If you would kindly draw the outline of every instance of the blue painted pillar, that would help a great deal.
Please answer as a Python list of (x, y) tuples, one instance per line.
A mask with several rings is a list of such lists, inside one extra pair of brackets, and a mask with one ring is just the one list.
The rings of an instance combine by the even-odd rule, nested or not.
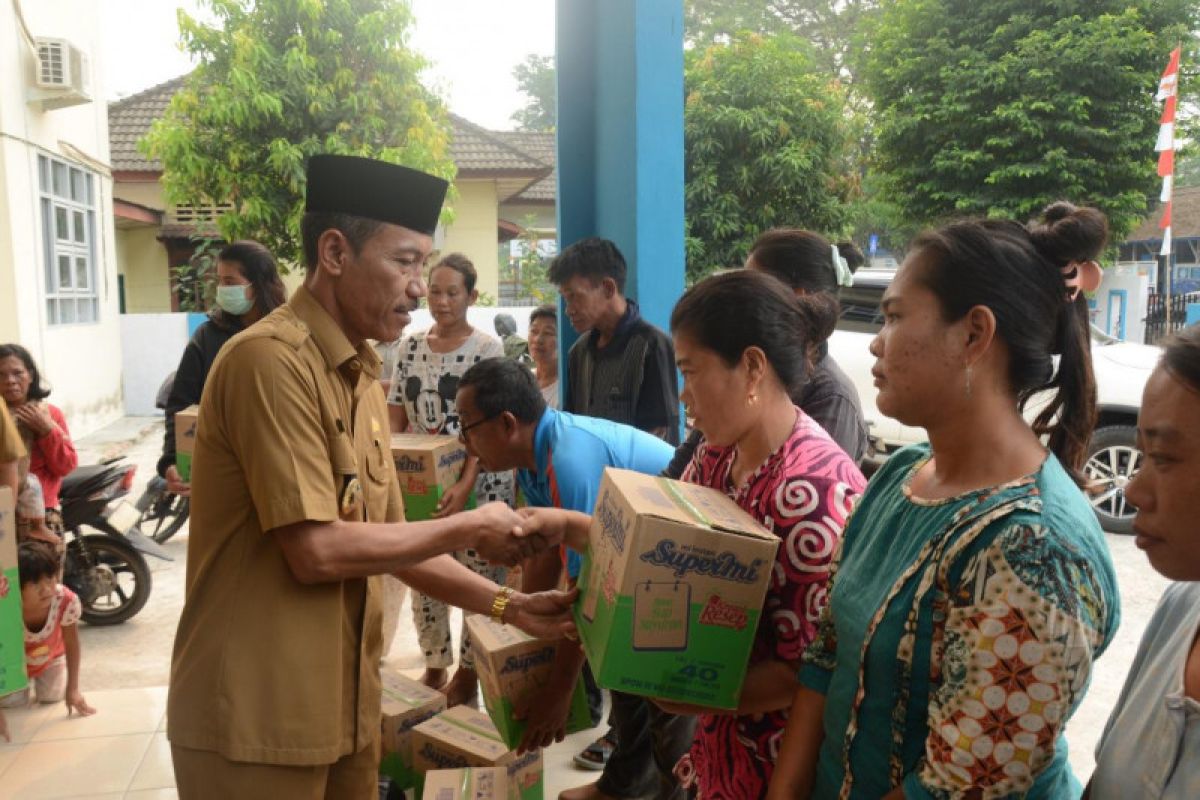
[[(683, 13), (681, 0), (557, 0), (557, 42), (558, 118), (557, 141), (558, 185), (558, 233), (560, 250), (582, 238), (594, 235), (614, 240), (629, 264), (626, 295), (637, 300), (646, 319), (667, 331), (671, 311), (684, 288), (684, 152)], [(566, 353), (577, 337), (560, 312), (561, 364), (567, 364)]]

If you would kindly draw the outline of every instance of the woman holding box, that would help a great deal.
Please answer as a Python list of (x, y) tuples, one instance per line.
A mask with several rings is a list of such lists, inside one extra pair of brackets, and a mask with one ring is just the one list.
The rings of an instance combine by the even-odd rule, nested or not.
[[(906, 424), (926, 428), (930, 441), (894, 454), (872, 481), (845, 533), (817, 639), (806, 653), (770, 798), (1074, 797), (1081, 791), (1068, 765), (1062, 730), (1086, 691), (1093, 661), (1112, 639), (1119, 617), (1116, 579), (1102, 533), (1079, 484), (1095, 410), (1085, 291), (1096, 289), (1107, 224), (1101, 212), (1056, 202), (1035, 227), (999, 220), (957, 222), (920, 236), (883, 298), (884, 326), (871, 345), (880, 410)], [(1035, 396), (1048, 400), (1032, 427), (1021, 408)]]
[[(681, 396), (702, 438), (683, 474), (683, 480), (722, 491), (781, 540), (737, 710), (723, 711), (667, 701), (655, 701), (669, 713), (699, 715), (697, 735), (690, 750), (675, 768), (677, 777), (692, 797), (733, 800), (762, 797), (770, 781), (797, 681), (795, 676), (802, 653), (814, 636), (826, 595), (826, 582), (842, 528), (866, 481), (852, 460), (818, 424), (790, 400), (805, 380), (814, 321), (786, 286), (773, 276), (755, 271), (737, 271), (706, 279), (683, 295), (671, 317), (677, 363), (685, 382)], [(531, 519), (527, 532), (562, 528), (569, 544), (579, 550), (587, 547), (588, 516), (554, 509), (523, 510)]]
[[(469, 258), (459, 253), (449, 253), (434, 265), (429, 274), (428, 307), (435, 321), (431, 329), (406, 336), (400, 344), (388, 398), (393, 431), (455, 436), (460, 434), (459, 414), (455, 403), (459, 380), (469, 367), (483, 360), (505, 355), (500, 340), (469, 324), (467, 311), (478, 299), (476, 270)], [(477, 679), (465, 622), (462, 628), (459, 669), (448, 684), (445, 670), (454, 663), (448, 605), (417, 593), (413, 597), (414, 620), (427, 667), (421, 681), (434, 689), (445, 690), (450, 706), (474, 701), (477, 694)], [(441, 497), (434, 518), (444, 518), (464, 509), (473, 491), (479, 505), (496, 500), (515, 506), (515, 484), (512, 471), (493, 473), (480, 471), (478, 458), (468, 456), (460, 480)], [(502, 584), (506, 570), (489, 564), (472, 551), (455, 552), (455, 558), (475, 572)]]

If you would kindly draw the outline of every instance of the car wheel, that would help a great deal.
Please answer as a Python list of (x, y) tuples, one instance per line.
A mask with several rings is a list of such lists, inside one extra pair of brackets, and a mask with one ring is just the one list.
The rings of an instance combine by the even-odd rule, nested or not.
[(1083, 471), (1091, 485), (1088, 490), (1088, 498), (1101, 525), (1107, 531), (1118, 533), (1131, 533), (1137, 509), (1126, 499), (1125, 492), (1128, 484), (1136, 474), (1141, 462), (1141, 454), (1137, 447), (1135, 427), (1119, 425), (1099, 428), (1093, 435), (1089, 450), (1089, 455)]

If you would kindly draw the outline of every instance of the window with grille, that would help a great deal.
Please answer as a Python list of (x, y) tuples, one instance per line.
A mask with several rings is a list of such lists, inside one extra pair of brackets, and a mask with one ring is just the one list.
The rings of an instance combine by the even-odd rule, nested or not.
[(39, 154), (39, 179), (45, 253), (47, 320), (51, 325), (93, 323), (98, 320), (98, 293), (96, 277), (96, 250), (95, 241), (96, 221), (95, 178), (91, 173), (75, 165)]

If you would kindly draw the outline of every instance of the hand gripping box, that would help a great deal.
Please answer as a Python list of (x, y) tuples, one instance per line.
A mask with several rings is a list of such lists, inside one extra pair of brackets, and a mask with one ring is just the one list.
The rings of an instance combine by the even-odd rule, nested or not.
[(413, 766), (411, 729), (446, 709), (446, 697), (442, 693), (395, 672), (384, 670), (381, 675), (382, 689), (381, 722), (382, 728), (380, 773), (391, 777), (397, 786), (402, 789), (413, 787), (417, 784), (419, 776)]
[(24, 689), (27, 685), (24, 639), (25, 630), (22, 613), (20, 583), (18, 571), (15, 505), (11, 489), (5, 486), (0, 488), (0, 696)]
[[(398, 478), (404, 498), (406, 520), (411, 521), (430, 520), (443, 494), (460, 479), (467, 456), (466, 450), (456, 437), (419, 434), (392, 434), (391, 448)], [(475, 504), (473, 492), (464, 508), (473, 508)]]
[(543, 763), (541, 750), (536, 750), (519, 756), (508, 749), (488, 716), (482, 712), (463, 706), (455, 706), (416, 727), (413, 732), (414, 767), (421, 772), (469, 767), (502, 767), (507, 771), (508, 783), (507, 800), (543, 800)]
[[(486, 709), (505, 744), (511, 749), (518, 746), (528, 724), (513, 718), (514, 708), (528, 695), (537, 695), (549, 681), (553, 669), (557, 646), (556, 642), (536, 639), (511, 626), (501, 625), (482, 615), (471, 615), (466, 622), (470, 636)], [(583, 681), (577, 679), (571, 699), (566, 728), (568, 734), (592, 727)]]
[(580, 579), (580, 597), (573, 612), (596, 681), (605, 688), (722, 709), (736, 708), (780, 541), (722, 493), (704, 487), (608, 467), (599, 490)]
[(199, 410), (199, 405), (193, 405), (177, 412), (174, 417), (176, 454), (176, 466), (181, 478), (185, 482), (190, 482), (192, 459), (195, 448)]
[(502, 768), (481, 768), (477, 767), (449, 770), (436, 770), (426, 773), (422, 800), (505, 800), (507, 791), (507, 771)]

